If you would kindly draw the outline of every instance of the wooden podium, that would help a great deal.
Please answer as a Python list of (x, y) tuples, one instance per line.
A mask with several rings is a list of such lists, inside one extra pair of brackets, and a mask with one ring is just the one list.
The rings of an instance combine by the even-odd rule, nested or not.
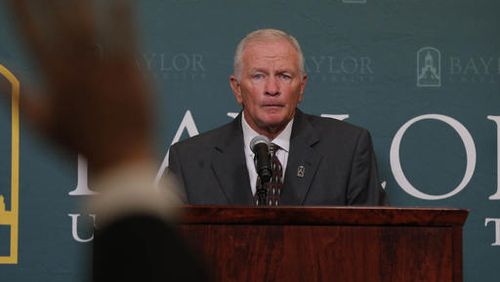
[(308, 207), (281, 207), (273, 208), (206, 206), (188, 206), (185, 211), (180, 227), (181, 234), (202, 257), (217, 281), (399, 281), (462, 281), (462, 228), (468, 213), (466, 210), (454, 209), (420, 208), (398, 208), (376, 207), (372, 208)]

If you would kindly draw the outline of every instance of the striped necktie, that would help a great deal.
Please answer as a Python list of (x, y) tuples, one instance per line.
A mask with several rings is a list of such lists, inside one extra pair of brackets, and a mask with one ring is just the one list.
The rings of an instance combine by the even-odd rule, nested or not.
[[(271, 167), (272, 175), (270, 181), (266, 183), (262, 183), (260, 177), (257, 177), (257, 181), (256, 188), (257, 192), (261, 191), (265, 191), (265, 197), (260, 197), (265, 199), (263, 203), (259, 202), (258, 192), (256, 194), (255, 201), (258, 206), (279, 206), (279, 198), (282, 191), (283, 185), (283, 169), (281, 163), (278, 158), (276, 154), (280, 147), (272, 142), (269, 149), (271, 157)], [(264, 190), (261, 189), (263, 186)]]

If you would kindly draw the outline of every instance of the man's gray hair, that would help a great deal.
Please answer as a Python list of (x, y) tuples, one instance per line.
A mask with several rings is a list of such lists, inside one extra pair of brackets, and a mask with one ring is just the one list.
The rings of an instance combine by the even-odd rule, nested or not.
[(238, 80), (241, 78), (241, 71), (243, 67), (242, 64), (243, 64), (242, 59), (243, 52), (246, 47), (250, 42), (261, 41), (268, 41), (285, 40), (289, 42), (296, 50), (298, 54), (299, 58), (299, 68), (302, 74), (305, 74), (303, 53), (299, 44), (295, 37), (283, 31), (276, 29), (259, 29), (248, 34), (240, 41), (236, 49), (234, 59), (233, 71)]

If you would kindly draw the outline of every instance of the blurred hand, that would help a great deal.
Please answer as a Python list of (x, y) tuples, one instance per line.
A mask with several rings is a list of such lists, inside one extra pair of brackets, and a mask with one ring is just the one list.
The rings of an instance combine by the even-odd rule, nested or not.
[[(21, 94), (21, 111), (33, 126), (58, 144), (69, 150), (83, 154), (88, 160), (90, 172), (98, 174), (114, 166), (129, 162), (140, 161), (152, 161), (152, 123), (151, 92), (135, 61), (136, 45), (128, 1), (56, 0), (10, 0), (13, 13), (28, 48), (36, 60), (45, 83), (43, 88), (39, 88), (40, 95)], [(101, 5), (97, 10), (95, 5)]]

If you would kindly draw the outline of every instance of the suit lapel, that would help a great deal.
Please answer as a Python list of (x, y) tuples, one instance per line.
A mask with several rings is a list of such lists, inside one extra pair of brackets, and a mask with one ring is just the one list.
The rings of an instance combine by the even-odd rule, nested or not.
[(280, 200), (280, 205), (302, 205), (306, 197), (322, 157), (313, 147), (319, 140), (316, 130), (312, 127), (305, 117), (303, 113), (297, 110), (295, 117), (290, 140), (290, 147), (285, 176), (284, 190)]
[(249, 177), (243, 148), (244, 144), (243, 139), (243, 135), (241, 127), (241, 113), (231, 124), (227, 133), (222, 135), (217, 144), (215, 144), (212, 164), (212, 168), (219, 183), (222, 191), (227, 198), (228, 204), (235, 205), (251, 205), (254, 203), (253, 196), (251, 192)]

